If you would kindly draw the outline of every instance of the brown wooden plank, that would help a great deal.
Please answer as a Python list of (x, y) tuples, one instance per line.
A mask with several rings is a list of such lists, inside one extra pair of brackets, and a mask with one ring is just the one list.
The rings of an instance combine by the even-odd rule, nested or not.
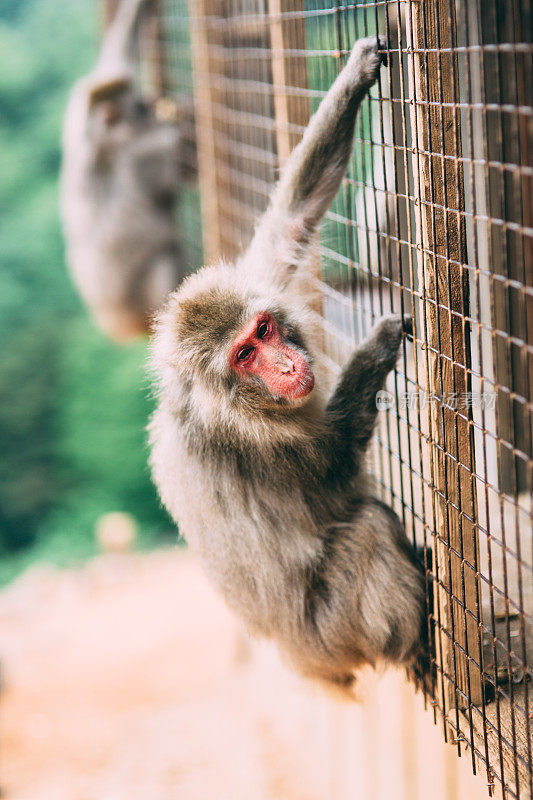
[[(272, 54), (272, 70), (278, 163), (281, 168), (302, 137), (301, 129), (307, 126), (311, 113), (309, 97), (304, 93), (309, 87), (308, 80), (307, 60), (304, 56), (287, 55), (288, 50), (306, 51), (306, 25), (304, 16), (283, 16), (295, 12), (302, 12), (306, 9), (304, 0), (269, 0), (270, 30)], [(318, 233), (316, 237), (317, 247), (312, 271), (317, 284), (317, 293), (312, 302), (313, 308), (318, 314), (322, 314), (322, 301), (318, 291), (318, 282), (321, 277), (320, 258), (318, 252)], [(291, 92), (294, 88), (303, 90), (301, 94), (295, 94)]]
[(427, 0), (413, 5), (413, 44), (417, 51), (413, 56), (418, 154), (416, 154), (420, 207), (418, 216), (420, 289), (424, 292), (425, 329), (420, 335), (427, 335), (427, 389), (433, 400), (429, 405), (434, 488), (438, 520), (435, 542), (435, 567), (439, 580), (435, 582), (435, 601), (440, 604), (441, 621), (446, 632), (438, 636), (446, 707), (464, 707), (482, 702), (482, 675), (469, 657), (479, 664), (481, 659), (478, 621), (469, 614), (477, 615), (479, 592), (478, 576), (465, 562), (473, 566), (478, 563), (475, 489), (472, 477), (474, 458), (470, 409), (449, 410), (441, 400), (454, 396), (460, 398), (469, 391), (470, 343), (465, 318), (469, 313), (468, 275), (464, 265), (466, 261), (466, 239), (462, 212), (464, 208), (463, 177), (461, 163), (451, 158), (460, 155), (459, 111), (442, 103), (458, 102), (457, 69), (453, 54), (434, 52), (439, 48), (453, 48), (456, 20), (449, 18), (453, 10), (448, 0)]
[[(533, 357), (512, 339), (533, 342), (533, 300), (516, 286), (533, 286), (533, 243), (530, 236), (508, 229), (500, 224), (489, 223), (490, 264), (493, 275), (505, 279), (491, 281), (491, 324), (497, 333), (493, 338), (495, 379), (498, 386), (498, 438), (504, 441), (498, 445), (498, 480), (500, 489), (511, 494), (532, 488), (531, 466), (513, 453), (510, 445), (526, 454), (530, 460), (533, 452), (531, 415), (522, 402), (515, 399), (515, 394), (530, 402), (533, 390)], [(485, 53), (483, 59), (483, 102), (494, 106), (515, 105), (526, 107), (533, 105), (533, 85), (529, 78), (533, 64), (532, 52)], [(533, 120), (526, 116), (493, 110), (484, 112), (484, 157), (487, 161), (530, 167), (532, 163)], [(533, 182), (528, 174), (486, 168), (488, 217), (530, 227), (533, 219)], [(482, 45), (526, 40), (527, 17), (519, 22), (509, 10), (507, 0), (494, 0), (480, 6), (479, 21)], [(515, 284), (512, 288), (507, 280)]]
[(272, 56), (272, 71), (274, 90), (274, 100), (278, 156), (280, 167), (284, 164), (301, 137), (301, 133), (290, 129), (293, 125), (305, 127), (310, 119), (310, 106), (308, 96), (287, 93), (287, 89), (296, 88), (304, 90), (308, 89), (308, 80), (306, 59), (298, 56), (287, 57), (286, 53), (288, 49), (304, 51), (306, 46), (305, 17), (285, 18), (284, 14), (303, 11), (305, 7), (303, 0), (269, 0), (270, 27)]
[(202, 208), (202, 220), (205, 260), (209, 262), (221, 257), (223, 248), (221, 222), (221, 172), (223, 155), (217, 145), (217, 124), (213, 107), (219, 99), (214, 77), (221, 73), (221, 65), (219, 52), (220, 36), (215, 21), (221, 6), (219, 0), (190, 0), (189, 7), (191, 22), (191, 42), (193, 74), (199, 179)]
[[(480, 713), (474, 713), (473, 718), (474, 744), (476, 751), (478, 769), (482, 775), (485, 770), (485, 728), (487, 739), (487, 747), (489, 759), (495, 773), (492, 778), (496, 789), (495, 796), (499, 795), (500, 781), (516, 796), (524, 800), (531, 800), (530, 786), (529, 753), (533, 745), (530, 731), (528, 743), (528, 731), (525, 721), (525, 686), (523, 684), (514, 688), (514, 705), (505, 697), (501, 697), (499, 704), (499, 720), (495, 702), (490, 704), (485, 709), (487, 724), (483, 726), (483, 719)], [(462, 711), (459, 715), (459, 730), (466, 743), (470, 743), (470, 719)], [(450, 714), (450, 724), (456, 726), (455, 718)]]

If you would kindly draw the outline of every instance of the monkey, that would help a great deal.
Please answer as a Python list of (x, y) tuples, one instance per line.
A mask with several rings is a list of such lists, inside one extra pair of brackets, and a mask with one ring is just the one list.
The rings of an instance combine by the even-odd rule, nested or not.
[(365, 95), (379, 75), (386, 40), (373, 36), (356, 42), (343, 70), (330, 88), (286, 164), (248, 250), (232, 264), (217, 261), (186, 280), (158, 314), (151, 346), (151, 362), (158, 404), (149, 425), (151, 471), (162, 500), (187, 542), (198, 554), (211, 580), (251, 633), (274, 641), (297, 672), (344, 697), (356, 697), (357, 670), (364, 665), (390, 664), (411, 665), (418, 657), (424, 625), (423, 575), (398, 516), (375, 495), (364, 466), (377, 415), (376, 396), (396, 362), (404, 331), (409, 332), (411, 318), (394, 315), (383, 318), (351, 356), (329, 400), (317, 378), (312, 292), (305, 293), (316, 244), (315, 233), (344, 176), (352, 150), (356, 114)]
[(131, 340), (148, 332), (153, 313), (179, 284), (184, 272), (184, 257), (178, 237), (174, 213), (181, 182), (180, 154), (181, 140), (179, 124), (159, 121), (153, 107), (140, 96), (135, 86), (133, 51), (136, 27), (147, 0), (123, 0), (104, 38), (97, 65), (91, 73), (78, 81), (71, 92), (64, 121), (61, 185), (61, 208), (68, 264), (74, 282), (97, 324), (108, 336), (119, 342)]

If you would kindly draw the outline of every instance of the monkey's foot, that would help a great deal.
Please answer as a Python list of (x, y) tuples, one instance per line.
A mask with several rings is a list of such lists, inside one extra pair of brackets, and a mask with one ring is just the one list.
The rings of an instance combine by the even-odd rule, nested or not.
[(357, 85), (366, 90), (375, 82), (378, 76), (381, 65), (387, 63), (387, 54), (381, 51), (386, 50), (387, 44), (386, 37), (382, 35), (374, 35), (359, 40), (355, 43), (347, 66), (353, 66), (355, 80)]
[(368, 352), (369, 359), (369, 363), (374, 365), (374, 368), (379, 367), (384, 368), (386, 372), (393, 368), (396, 362), (400, 346), (404, 333), (408, 335), (409, 331), (412, 331), (412, 320), (410, 316), (390, 315), (381, 319), (373, 329), (367, 342), (366, 348)]

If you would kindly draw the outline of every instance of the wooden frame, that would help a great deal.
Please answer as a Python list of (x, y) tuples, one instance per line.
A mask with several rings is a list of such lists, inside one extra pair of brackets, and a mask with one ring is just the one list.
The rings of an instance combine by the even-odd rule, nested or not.
[(305, 19), (300, 17), (286, 19), (284, 15), (288, 12), (305, 11), (304, 0), (269, 0), (271, 46), (273, 55), (272, 68), (277, 145), (279, 165), (283, 167), (293, 148), (299, 143), (300, 133), (290, 129), (294, 126), (306, 127), (310, 117), (310, 105), (307, 97), (300, 95), (291, 95), (287, 93), (287, 87), (308, 88), (307, 67), (294, 57), (290, 58), (284, 54), (290, 49), (306, 50), (306, 34)]
[[(300, 129), (307, 127), (311, 114), (309, 98), (301, 94), (290, 94), (287, 89), (296, 88), (306, 91), (309, 87), (306, 61), (287, 56), (287, 51), (296, 49), (302, 51), (306, 50), (306, 25), (304, 16), (286, 17), (289, 12), (302, 12), (306, 9), (304, 0), (269, 0), (270, 27), (272, 56), (272, 68), (278, 161), (280, 168), (284, 165), (295, 146), (299, 143), (301, 136)], [(315, 236), (316, 246), (316, 257), (313, 262), (313, 274), (317, 284), (317, 294), (312, 299), (313, 310), (320, 315), (322, 308), (322, 301), (318, 293), (318, 283), (321, 277), (321, 267), (318, 249), (319, 234)]]
[[(450, 3), (446, 0), (426, 0), (412, 5), (413, 43), (416, 53), (413, 57), (415, 108), (412, 118), (415, 132), (415, 191), (420, 191), (417, 221), (419, 249), (419, 284), (423, 300), (423, 330), (416, 335), (427, 343), (427, 383), (431, 437), (433, 490), (437, 505), (434, 556), (435, 600), (444, 634), (437, 632), (440, 687), (445, 708), (465, 708), (483, 703), (480, 588), (478, 571), (479, 557), (476, 522), (476, 497), (474, 477), (474, 452), (470, 408), (453, 409), (446, 398), (466, 396), (470, 386), (469, 293), (465, 246), (463, 169), (460, 160), (460, 114), (452, 104), (458, 100), (457, 67), (453, 51), (455, 19), (450, 26)], [(444, 54), (437, 51), (444, 48), (453, 48)]]
[(219, 0), (195, 0), (189, 3), (191, 19), (191, 46), (193, 69), (195, 113), (196, 118), (198, 169), (202, 210), (204, 252), (205, 260), (209, 263), (223, 256), (223, 241), (221, 225), (222, 216), (220, 203), (222, 180), (221, 172), (222, 168), (221, 154), (216, 141), (216, 122), (213, 105), (217, 102), (218, 92), (211, 77), (220, 73), (220, 60), (217, 54), (220, 41), (216, 26), (211, 23), (220, 8)]

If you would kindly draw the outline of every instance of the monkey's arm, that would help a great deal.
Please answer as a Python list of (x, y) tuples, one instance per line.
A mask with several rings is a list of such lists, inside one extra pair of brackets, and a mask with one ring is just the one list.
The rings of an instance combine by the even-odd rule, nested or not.
[[(269, 246), (280, 252), (289, 245), (294, 244), (302, 246), (308, 243), (337, 191), (346, 170), (351, 153), (357, 112), (364, 97), (378, 76), (381, 63), (377, 36), (372, 36), (356, 42), (346, 65), (333, 84), (309, 124), (302, 140), (292, 153), (283, 171), (269, 207), (258, 228), (252, 247), (264, 251)], [(379, 48), (385, 48), (385, 37), (379, 37)]]
[(344, 370), (326, 409), (326, 418), (334, 441), (332, 450), (336, 459), (353, 472), (367, 448), (374, 429), (377, 414), (376, 395), (383, 387), (388, 374), (396, 364), (403, 331), (408, 334), (412, 332), (412, 321), (410, 317), (403, 318), (399, 315), (391, 315), (381, 320), (355, 352)]
[(149, 0), (121, 0), (114, 18), (105, 35), (96, 67), (80, 84), (88, 100), (87, 113), (101, 102), (112, 100), (118, 95), (132, 86), (134, 78), (134, 70), (133, 47), (135, 32), (140, 13)]
[(104, 37), (98, 61), (93, 71), (79, 81), (72, 94), (72, 113), (67, 112), (67, 117), (78, 121), (83, 127), (83, 131), (77, 131), (74, 124), (74, 137), (85, 136), (87, 132), (85, 128), (87, 118), (97, 117), (92, 134), (94, 140), (98, 141), (100, 137), (106, 135), (109, 121), (115, 121), (120, 112), (117, 103), (120, 97), (132, 90), (135, 76), (134, 71), (133, 46), (136, 27), (142, 9), (149, 0), (120, 0), (116, 13)]
[[(316, 113), (312, 118), (299, 145), (295, 148), (286, 165), (272, 201), (272, 210), (280, 214), (299, 215), (308, 230), (314, 229), (319, 223), (334, 197), (344, 176), (351, 153), (357, 113), (362, 100), (378, 76), (381, 62), (376, 35), (356, 42), (347, 63), (328, 92)], [(381, 36), (380, 47), (385, 48), (385, 39)]]

